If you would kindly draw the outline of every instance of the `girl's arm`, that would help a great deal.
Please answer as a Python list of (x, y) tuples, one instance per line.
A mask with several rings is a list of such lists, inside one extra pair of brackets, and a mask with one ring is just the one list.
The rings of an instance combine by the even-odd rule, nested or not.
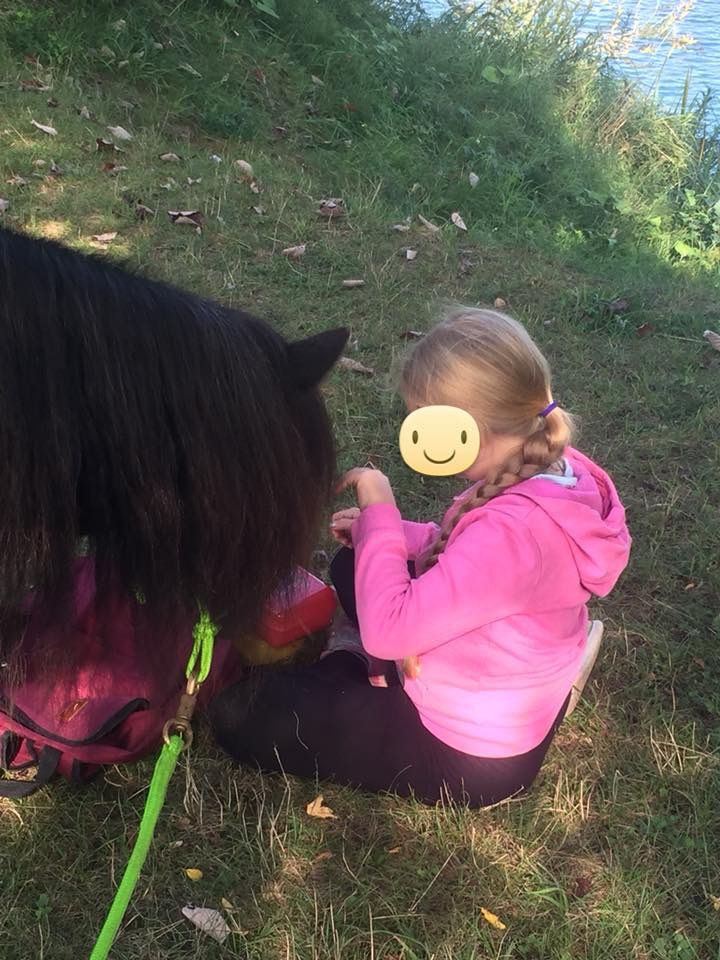
[(402, 521), (396, 506), (390, 503), (376, 503), (365, 507), (354, 526), (356, 604), (363, 646), (371, 655), (384, 659), (398, 659), (419, 655), (484, 624), (519, 612), (524, 608), (540, 574), (540, 551), (529, 529), (496, 510), (486, 509), (456, 536), (435, 565), (417, 579), (411, 579), (407, 568), (408, 552)]
[(408, 559), (413, 560), (422, 555), (432, 542), (436, 539), (440, 532), (440, 527), (434, 522), (422, 523), (402, 519), (402, 527), (407, 549)]

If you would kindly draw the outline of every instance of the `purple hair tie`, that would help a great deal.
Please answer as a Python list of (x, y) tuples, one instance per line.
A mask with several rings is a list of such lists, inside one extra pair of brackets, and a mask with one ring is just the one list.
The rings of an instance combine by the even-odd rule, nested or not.
[(557, 408), (558, 404), (554, 400), (550, 404), (539, 413), (539, 417), (543, 418), (549, 416), (547, 415)]

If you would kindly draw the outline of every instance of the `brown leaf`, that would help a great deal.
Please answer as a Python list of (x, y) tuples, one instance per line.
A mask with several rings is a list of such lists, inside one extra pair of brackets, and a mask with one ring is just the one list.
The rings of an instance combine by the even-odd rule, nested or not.
[(122, 172), (126, 171), (128, 168), (127, 166), (110, 162), (106, 162), (101, 166), (101, 171), (109, 174), (115, 176)]
[(20, 81), (20, 89), (25, 92), (46, 92), (52, 88), (48, 85), (43, 83), (37, 79), (34, 78), (30, 79), (24, 79)]
[(266, 83), (266, 76), (264, 71), (259, 67), (254, 67), (253, 74), (258, 82)]
[(420, 214), (418, 214), (418, 218), (422, 224), (432, 236), (437, 236), (441, 232), (441, 228), (430, 221)]
[(329, 851), (324, 851), (319, 853), (318, 853), (314, 859), (314, 863), (325, 862), (333, 857), (333, 853)]
[(96, 138), (96, 148), (98, 152), (122, 152), (113, 142), (102, 138)]
[(7, 182), (8, 184), (19, 187), (26, 186), (28, 181), (24, 178), (16, 174), (11, 177)]
[(645, 322), (637, 328), (636, 332), (638, 336), (643, 337), (647, 336), (655, 331), (655, 327), (650, 322)]
[(400, 853), (402, 848), (400, 847), (402, 846), (396, 846), (396, 847), (389, 849), (386, 851), (388, 855), (396, 855)]
[(168, 215), (173, 223), (183, 225), (181, 224), (191, 225), (199, 228), (202, 226), (204, 219), (202, 212), (199, 210), (192, 210), (188, 211), (168, 211)]
[(572, 896), (579, 899), (583, 898), (589, 894), (592, 888), (592, 881), (590, 877), (582, 875), (576, 878), (575, 882), (572, 889)]
[(298, 244), (300, 245), (291, 246), (286, 248), (281, 251), (282, 254), (290, 259), (298, 260), (306, 253), (306, 244)]
[(92, 240), (100, 244), (106, 245), (112, 242), (118, 235), (117, 231), (115, 231), (92, 236)]
[(451, 220), (455, 226), (459, 229), (463, 231), (468, 231), (464, 221), (459, 212), (456, 211), (451, 214)]
[(720, 334), (709, 330), (706, 330), (703, 335), (708, 342), (714, 350), (720, 351)]
[(266, 211), (265, 210), (262, 206), (253, 206), (253, 211), (257, 213), (260, 216), (264, 215)]
[(113, 137), (115, 139), (121, 141), (130, 141), (134, 138), (126, 129), (121, 126), (108, 126), (107, 128)]
[(8, 209), (10, 205), (10, 201), (6, 199), (2, 198), (0, 198), (0, 214)]
[(346, 279), (342, 281), (343, 287), (348, 288), (355, 288), (364, 286), (366, 280), (362, 279)]
[(258, 195), (264, 191), (264, 188), (260, 181), (254, 179), (249, 185), (251, 192)]
[(422, 332), (414, 330), (409, 329), (400, 334), (401, 339), (408, 340), (417, 340), (421, 339), (424, 335)]
[(469, 182), (472, 189), (474, 189), (478, 184), (480, 179), (476, 173), (471, 172), (468, 177)]
[(194, 882), (200, 881), (203, 877), (203, 871), (197, 868), (186, 868), (185, 873), (188, 878), (189, 879)]
[(374, 371), (360, 362), (351, 358), (345, 357), (341, 357), (337, 363), (338, 366), (355, 372), (371, 376), (374, 376)]
[(496, 297), (494, 301), (494, 307), (499, 310), (507, 308), (507, 301), (500, 297)]
[(159, 159), (164, 162), (181, 162), (181, 157), (173, 152), (167, 152), (160, 155)]
[(47, 125), (41, 124), (33, 119), (31, 122), (32, 125), (41, 131), (51, 136), (57, 136), (57, 131), (54, 127)]
[(309, 803), (306, 808), (306, 812), (310, 817), (324, 819), (337, 819), (332, 809), (323, 804), (323, 795), (319, 795), (316, 799)]
[(154, 215), (154, 210), (150, 208), (142, 203), (138, 201), (135, 206), (135, 215), (138, 220), (145, 220), (149, 216)]
[(338, 197), (320, 200), (319, 215), (328, 219), (336, 219), (345, 215), (344, 201)]
[(224, 943), (231, 931), (221, 914), (216, 909), (188, 905), (182, 908), (182, 913), (193, 925), (219, 943)]
[(416, 259), (418, 252), (417, 250), (408, 248), (404, 250), (405, 259), (408, 261), (412, 261)]

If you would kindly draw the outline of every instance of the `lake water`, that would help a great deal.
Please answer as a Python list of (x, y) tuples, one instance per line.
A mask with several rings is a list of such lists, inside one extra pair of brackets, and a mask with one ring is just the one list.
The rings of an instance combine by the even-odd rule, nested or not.
[[(684, 0), (690, 9), (686, 17), (673, 28), (665, 40), (645, 35), (615, 61), (618, 67), (647, 90), (654, 92), (669, 109), (675, 109), (682, 99), (686, 76), (690, 77), (689, 90), (690, 98), (701, 95), (708, 87), (715, 91), (717, 99), (714, 105), (714, 115), (720, 123), (720, 0)], [(682, 0), (619, 0), (595, 0), (581, 30), (606, 32), (611, 29), (620, 5), (628, 22), (656, 23), (681, 5)], [(439, 12), (447, 5), (441, 0), (427, 0), (426, 9)], [(683, 35), (690, 36), (694, 42), (687, 45), (674, 45)]]

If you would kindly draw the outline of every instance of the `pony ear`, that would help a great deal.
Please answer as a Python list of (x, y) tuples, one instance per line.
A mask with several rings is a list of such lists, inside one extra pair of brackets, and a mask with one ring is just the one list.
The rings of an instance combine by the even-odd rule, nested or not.
[(318, 385), (330, 370), (340, 356), (349, 336), (349, 331), (345, 328), (337, 328), (288, 344), (287, 351), (290, 367), (290, 375), (296, 386), (301, 389), (307, 389)]

